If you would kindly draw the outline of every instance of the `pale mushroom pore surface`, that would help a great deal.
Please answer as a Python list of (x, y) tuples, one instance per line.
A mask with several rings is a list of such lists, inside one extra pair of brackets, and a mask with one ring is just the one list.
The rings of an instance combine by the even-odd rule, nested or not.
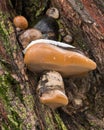
[(29, 48), (35, 44), (42, 43), (52, 44), (53, 45), (62, 47), (67, 48), (76, 48), (74, 46), (67, 44), (66, 44), (62, 42), (52, 40), (44, 39), (39, 39), (32, 41), (24, 50), (24, 54), (26, 52), (28, 48)]

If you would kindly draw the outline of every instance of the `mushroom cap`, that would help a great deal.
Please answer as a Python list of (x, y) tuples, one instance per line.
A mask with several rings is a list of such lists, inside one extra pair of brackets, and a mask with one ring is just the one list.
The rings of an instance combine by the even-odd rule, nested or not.
[(18, 28), (22, 29), (26, 29), (28, 27), (28, 23), (27, 19), (23, 16), (16, 16), (13, 20), (14, 25)]
[(58, 107), (67, 105), (68, 103), (68, 99), (66, 95), (62, 92), (59, 90), (53, 90), (55, 91), (51, 91), (48, 93), (41, 94), (43, 95), (40, 97), (40, 102), (47, 105), (48, 106), (54, 109)]
[(46, 12), (46, 15), (55, 19), (58, 19), (59, 17), (59, 12), (57, 8), (53, 7), (49, 8)]
[(28, 29), (22, 33), (19, 37), (19, 40), (22, 44), (25, 49), (26, 47), (31, 41), (42, 38), (42, 34), (39, 30), (32, 28), (30, 29)]
[[(42, 42), (37, 42), (35, 41), (28, 46), (25, 50), (25, 54), (24, 61), (28, 68), (33, 72), (40, 73), (46, 70), (48, 71), (51, 70), (57, 71), (57, 72), (61, 73), (63, 77), (67, 77), (71, 75), (76, 75), (84, 73), (95, 69), (96, 67), (96, 63), (87, 57), (82, 54), (79, 53), (71, 50), (67, 50), (56, 46), (51, 44), (52, 40), (38, 40)], [(58, 42), (57, 42), (53, 41), (53, 43), (60, 43)], [(67, 44), (64, 45), (68, 46)], [(62, 44), (63, 46), (63, 43)], [(73, 49), (73, 46), (72, 47)]]

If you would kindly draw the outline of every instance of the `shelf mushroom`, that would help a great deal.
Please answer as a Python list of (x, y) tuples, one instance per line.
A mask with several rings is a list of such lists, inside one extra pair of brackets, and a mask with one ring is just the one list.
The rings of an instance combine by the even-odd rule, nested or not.
[(64, 86), (64, 84), (61, 74), (55, 71), (47, 71), (49, 72), (45, 72), (42, 76), (40, 80), (37, 88), (38, 94), (40, 98), (41, 103), (48, 105), (50, 108), (54, 109), (58, 107), (63, 106), (68, 104), (68, 99), (65, 93)]
[[(41, 39), (33, 41), (26, 47), (26, 48), (24, 51), (25, 54), (24, 61), (30, 71), (37, 73), (43, 73), (45, 70), (46, 72), (43, 77), (42, 76), (39, 82), (38, 88), (40, 99), (41, 102), (51, 107), (52, 108), (56, 108), (60, 106), (66, 105), (68, 104), (68, 100), (66, 95), (65, 94), (63, 84), (63, 80), (60, 78), (59, 77), (68, 77), (72, 75), (76, 75), (93, 70), (96, 68), (96, 63), (81, 53), (77, 52), (75, 47), (64, 43), (51, 40)], [(59, 81), (61, 82), (59, 86)], [(49, 75), (49, 79), (48, 76), (46, 75)], [(59, 72), (57, 73), (54, 72)], [(52, 77), (52, 81), (51, 79)], [(55, 85), (54, 83), (55, 81)]]

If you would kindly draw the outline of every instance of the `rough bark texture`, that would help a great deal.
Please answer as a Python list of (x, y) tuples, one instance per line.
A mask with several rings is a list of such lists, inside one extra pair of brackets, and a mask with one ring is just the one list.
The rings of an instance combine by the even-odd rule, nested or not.
[[(38, 19), (41, 14), (43, 15), (47, 6), (47, 1), (42, 1), (28, 0), (28, 2), (24, 1), (16, 0), (11, 2), (7, 0), (0, 1), (0, 128), (4, 130), (103, 130), (104, 128), (104, 14), (104, 4), (103, 0), (52, 0), (50, 5), (54, 6), (58, 8), (60, 12), (60, 18), (58, 21), (60, 28), (64, 30), (64, 35), (70, 34), (73, 38), (71, 44), (77, 47), (85, 53), (89, 57), (94, 60), (97, 64), (97, 69), (90, 73), (83, 76), (77, 77), (71, 77), (67, 79), (64, 79), (65, 85), (66, 93), (69, 99), (69, 104), (65, 107), (60, 108), (54, 111), (45, 106), (40, 103), (36, 90), (37, 82), (38, 79), (36, 75), (29, 71), (24, 64), (23, 59), (23, 55), (21, 46), (16, 39), (16, 35), (14, 26), (12, 22), (13, 17), (16, 13), (24, 15), (29, 19), (29, 11), (31, 15), (29, 23), (31, 27), (33, 23), (35, 23), (33, 19)], [(34, 15), (34, 7), (38, 15)], [(13, 9), (12, 3), (15, 7)], [(61, 39), (63, 40), (63, 35)], [(18, 5), (20, 4), (19, 9)]]

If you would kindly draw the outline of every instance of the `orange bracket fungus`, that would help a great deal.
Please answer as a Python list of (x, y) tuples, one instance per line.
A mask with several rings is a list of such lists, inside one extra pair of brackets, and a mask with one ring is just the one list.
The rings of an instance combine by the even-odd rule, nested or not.
[(24, 30), (24, 29), (28, 28), (28, 23), (27, 19), (23, 16), (16, 16), (13, 20), (13, 22), (16, 28)]
[(66, 94), (65, 96), (64, 86), (62, 78), (63, 77), (68, 77), (74, 75), (82, 74), (83, 73), (88, 72), (95, 69), (96, 67), (96, 63), (81, 53), (77, 52), (75, 47), (64, 43), (51, 40), (44, 39), (40, 39), (38, 40), (32, 41), (26, 48), (24, 51), (25, 57), (24, 56), (24, 61), (28, 68), (30, 70), (33, 72), (42, 74), (40, 73), (46, 72), (41, 78), (39, 82), (38, 89), (39, 96), (42, 103), (47, 105), (51, 107), (51, 108), (55, 108), (66, 105), (68, 104), (68, 100)]

